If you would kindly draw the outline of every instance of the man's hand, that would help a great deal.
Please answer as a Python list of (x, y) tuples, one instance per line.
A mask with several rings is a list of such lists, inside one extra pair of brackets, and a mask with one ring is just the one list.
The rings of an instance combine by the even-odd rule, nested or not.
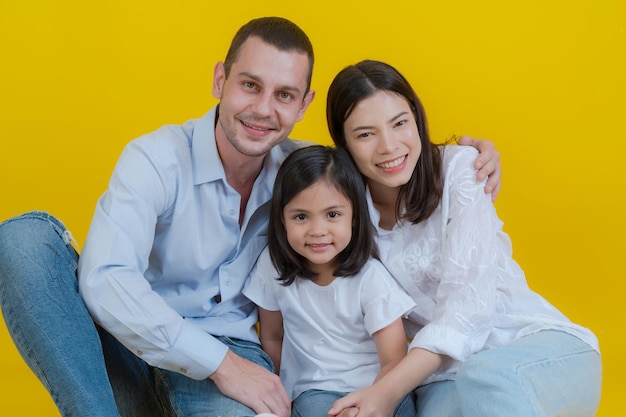
[(289, 417), (291, 413), (291, 405), (290, 400), (278, 376), (263, 367), (241, 357), (229, 350), (226, 356), (218, 368), (210, 377), (223, 394), (251, 408), (257, 413), (271, 413), (281, 417)]
[(494, 145), (491, 141), (471, 138), (467, 136), (463, 136), (458, 141), (459, 145), (466, 145), (475, 147), (480, 153), (473, 166), (478, 170), (477, 175), (477, 180), (481, 181), (488, 176), (488, 179), (484, 190), (486, 194), (490, 194), (494, 202), (501, 188), (501, 177), (502, 175), (499, 152), (495, 149)]

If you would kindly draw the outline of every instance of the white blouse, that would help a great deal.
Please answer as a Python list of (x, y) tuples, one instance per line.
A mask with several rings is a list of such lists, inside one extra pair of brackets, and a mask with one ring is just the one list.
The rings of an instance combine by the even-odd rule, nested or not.
[[(513, 259), (510, 239), (502, 230), (502, 225), (489, 196), (483, 192), (484, 182), (477, 183), (473, 166), (478, 152), (472, 147), (447, 146), (443, 155), (444, 190), (439, 207), (427, 220), (415, 225), (405, 222), (398, 224), (391, 230), (378, 229), (378, 241), (382, 262), (417, 304), (405, 322), (408, 336), (413, 338), (410, 348), (420, 347), (436, 353), (448, 355), (455, 360), (424, 383), (452, 378), (460, 362), (479, 351), (504, 345), (525, 335), (545, 329), (561, 330), (578, 337), (598, 351), (598, 341), (591, 331), (573, 323), (543, 298), (528, 287), (523, 271)], [(377, 226), (380, 217), (368, 192), (369, 207), (374, 221)]]

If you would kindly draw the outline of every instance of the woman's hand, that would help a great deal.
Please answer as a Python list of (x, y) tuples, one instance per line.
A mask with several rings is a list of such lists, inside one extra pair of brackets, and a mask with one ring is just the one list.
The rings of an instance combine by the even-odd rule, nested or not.
[(331, 417), (356, 417), (357, 413), (359, 417), (391, 417), (397, 405), (405, 395), (412, 391), (418, 386), (447, 360), (447, 356), (434, 353), (421, 348), (412, 348), (402, 361), (372, 385), (349, 394), (335, 402), (327, 414)]
[(373, 385), (351, 393), (336, 401), (328, 412), (328, 416), (347, 417), (363, 417), (392, 417), (396, 405), (392, 396), (379, 387)]

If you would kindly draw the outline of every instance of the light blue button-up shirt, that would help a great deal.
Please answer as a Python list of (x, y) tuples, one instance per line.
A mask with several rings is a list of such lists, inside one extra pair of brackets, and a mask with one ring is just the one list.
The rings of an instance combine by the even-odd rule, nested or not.
[(266, 243), (270, 196), (278, 167), (290, 149), (297, 145), (288, 139), (266, 156), (263, 168), (254, 185), (241, 228), (239, 224), (240, 196), (227, 182), (215, 143), (215, 107), (207, 115), (179, 126), (165, 126), (128, 144), (116, 166), (107, 190), (99, 200), (79, 263), (79, 289), (94, 319), (115, 336), (128, 348), (153, 366), (183, 373), (194, 379), (204, 379), (215, 371), (227, 353), (227, 347), (213, 336), (226, 336), (258, 342), (254, 326), (257, 321), (256, 307), (241, 293), (245, 281)]

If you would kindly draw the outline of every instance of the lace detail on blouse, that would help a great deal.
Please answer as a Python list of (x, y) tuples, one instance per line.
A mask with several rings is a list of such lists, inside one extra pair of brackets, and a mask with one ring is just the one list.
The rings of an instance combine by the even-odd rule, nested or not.
[[(597, 343), (590, 331), (572, 323), (540, 296), (528, 288), (523, 271), (512, 258), (510, 240), (502, 230), (502, 225), (489, 196), (484, 194), (484, 182), (477, 184), (473, 164), (478, 152), (473, 148), (461, 146), (446, 147), (443, 158), (444, 190), (440, 206), (430, 218), (416, 225), (405, 222), (394, 227), (392, 231), (380, 229), (378, 238), (382, 261), (399, 283), (413, 298), (417, 305), (409, 315), (409, 327), (413, 329), (411, 347), (421, 347), (462, 361), (475, 352), (507, 343), (526, 334), (543, 329), (556, 328), (574, 334), (596, 348)], [(368, 195), (373, 219), (378, 225), (379, 215)]]

